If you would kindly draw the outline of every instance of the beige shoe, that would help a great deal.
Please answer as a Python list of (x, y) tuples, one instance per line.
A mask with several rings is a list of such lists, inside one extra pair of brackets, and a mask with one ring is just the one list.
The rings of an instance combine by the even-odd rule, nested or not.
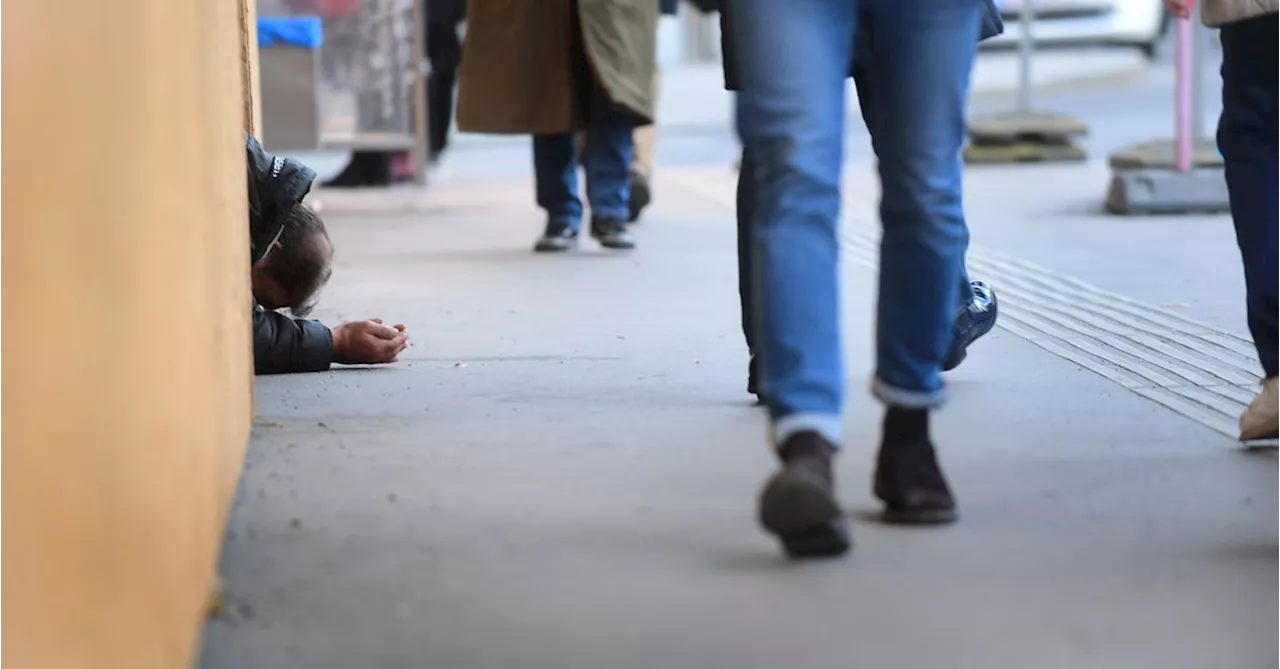
[(1280, 392), (1277, 387), (1277, 377), (1267, 378), (1263, 383), (1263, 389), (1255, 398), (1240, 418), (1240, 441), (1276, 438), (1280, 429)]

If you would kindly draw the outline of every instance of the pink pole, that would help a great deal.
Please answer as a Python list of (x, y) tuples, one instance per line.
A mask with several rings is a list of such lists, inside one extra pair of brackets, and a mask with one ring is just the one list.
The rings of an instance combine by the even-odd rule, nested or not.
[(1194, 64), (1193, 32), (1194, 28), (1193, 19), (1176, 21), (1175, 121), (1175, 142), (1174, 146), (1175, 168), (1180, 172), (1189, 172), (1192, 166), (1193, 118), (1193, 87), (1192, 83)]

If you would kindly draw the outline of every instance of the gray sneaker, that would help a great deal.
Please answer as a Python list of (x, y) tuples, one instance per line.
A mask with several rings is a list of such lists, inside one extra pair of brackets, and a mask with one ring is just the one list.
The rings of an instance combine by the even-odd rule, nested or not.
[(635, 248), (634, 238), (627, 228), (625, 221), (618, 219), (598, 217), (593, 217), (591, 223), (591, 234), (600, 244), (606, 248), (618, 250), (627, 250)]

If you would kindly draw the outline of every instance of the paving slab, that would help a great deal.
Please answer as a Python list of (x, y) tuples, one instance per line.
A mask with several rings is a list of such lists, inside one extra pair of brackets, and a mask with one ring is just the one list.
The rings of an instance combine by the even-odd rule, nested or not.
[(870, 377), (874, 271), (867, 261), (864, 214), (851, 214), (845, 233), (852, 259), (842, 269), (851, 399), (848, 447), (838, 472), (859, 545), (844, 561), (791, 565), (753, 523), (754, 496), (771, 467), (762, 412), (748, 402), (737, 308), (730, 174), (703, 170), (660, 170), (653, 209), (637, 230), (641, 248), (623, 256), (592, 247), (558, 258), (528, 252), (541, 224), (527, 179), (450, 182), (424, 193), (319, 196), (337, 249), (335, 276), (316, 315), (327, 320), (377, 315), (408, 324), (414, 343), (398, 365), (258, 379), (258, 418), (221, 560), (227, 612), (206, 627), (202, 667), (518, 669), (848, 667), (974, 668), (1013, 667), (1265, 667), (1277, 664), (1277, 487), (1275, 458), (1241, 453), (1228, 438), (1007, 329), (996, 329), (949, 378), (954, 398), (937, 419), (938, 444), (961, 503), (961, 523), (943, 530), (902, 530), (874, 524), (869, 484), (880, 410), (861, 389)]

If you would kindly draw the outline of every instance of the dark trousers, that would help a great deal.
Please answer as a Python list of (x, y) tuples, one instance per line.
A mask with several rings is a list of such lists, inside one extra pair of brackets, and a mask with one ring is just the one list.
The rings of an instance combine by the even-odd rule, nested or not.
[(447, 147), (449, 130), (452, 120), (457, 71), (460, 64), (462, 49), (457, 32), (458, 23), (452, 20), (434, 21), (427, 22), (426, 43), (427, 57), (431, 64), (431, 72), (427, 80), (428, 144), (430, 158), (435, 161)]
[(1278, 320), (1278, 229), (1280, 217), (1278, 127), (1277, 13), (1222, 26), (1223, 63), (1221, 71), (1223, 82), (1223, 108), (1217, 132), (1217, 142), (1223, 158), (1233, 220), (1242, 257), (1246, 284), (1248, 324), (1266, 377), (1277, 377)]

